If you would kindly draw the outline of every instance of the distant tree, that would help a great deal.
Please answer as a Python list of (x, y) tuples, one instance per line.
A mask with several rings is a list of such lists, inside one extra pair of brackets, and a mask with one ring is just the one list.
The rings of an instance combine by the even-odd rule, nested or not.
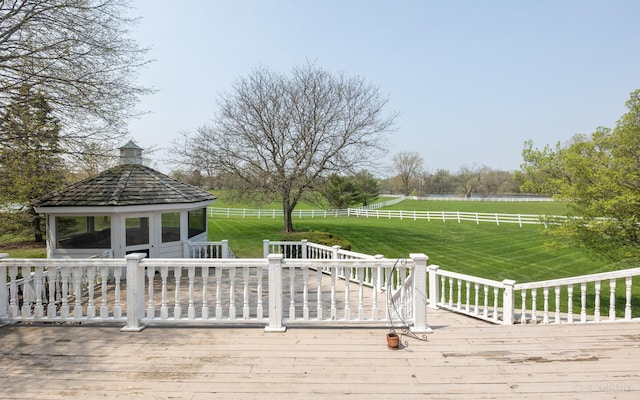
[(445, 169), (439, 169), (429, 177), (429, 183), (428, 185), (430, 193), (439, 194), (452, 194), (456, 192), (456, 188), (457, 184), (455, 176), (452, 175), (451, 172)]
[(358, 200), (358, 187), (354, 180), (350, 178), (338, 175), (332, 175), (325, 183), (320, 191), (329, 204), (332, 209), (345, 209), (356, 203)]
[(465, 198), (469, 198), (474, 193), (480, 191), (481, 185), (484, 177), (490, 169), (485, 166), (476, 166), (478, 165), (468, 166), (466, 165), (459, 168), (456, 178), (460, 186), (462, 194)]
[(63, 185), (65, 171), (59, 148), (59, 122), (53, 115), (45, 96), (24, 84), (19, 93), (13, 96), (11, 103), (0, 112), (0, 182), (0, 208), (12, 210), (16, 212), (0, 212), (2, 231), (20, 235), (31, 233), (36, 241), (43, 241), (45, 227), (40, 218), (33, 209), (32, 202), (39, 197)]
[(371, 201), (378, 197), (380, 193), (380, 185), (378, 180), (371, 172), (367, 171), (360, 171), (353, 176), (353, 180), (357, 186), (357, 201), (361, 203), (365, 206), (369, 205)]
[(86, 141), (117, 144), (126, 133), (126, 122), (132, 116), (139, 114), (135, 109), (139, 96), (150, 91), (136, 83), (137, 72), (148, 62), (143, 58), (146, 52), (127, 36), (129, 27), (136, 21), (127, 16), (130, 0), (14, 0), (0, 2), (0, 108), (5, 107), (26, 87), (45, 96), (51, 108), (50, 114), (60, 122), (59, 145), (62, 151), (74, 155), (82, 152)]
[[(276, 194), (282, 203), (284, 218), (284, 230), (290, 232), (294, 230), (291, 216), (294, 208), (305, 193), (320, 188), (331, 175), (348, 173), (370, 165), (386, 151), (384, 139), (393, 125), (395, 114), (385, 115), (384, 108), (388, 100), (381, 96), (377, 88), (368, 84), (361, 78), (349, 78), (341, 74), (335, 75), (310, 63), (294, 68), (289, 75), (276, 73), (264, 68), (254, 70), (251, 75), (241, 78), (234, 84), (232, 92), (221, 96), (218, 116), (212, 124), (201, 127), (195, 137), (187, 137), (186, 147), (198, 152), (199, 146), (190, 147), (192, 143), (207, 143), (207, 150), (213, 158), (212, 167), (219, 173), (235, 176), (243, 182), (242, 190), (252, 196)], [(193, 157), (197, 154), (184, 152), (184, 156)]]
[(621, 117), (614, 129), (599, 128), (591, 135), (576, 135), (566, 147), (558, 144), (554, 147), (547, 146), (540, 150), (534, 149), (531, 141), (526, 141), (523, 153), (524, 162), (519, 173), (519, 179), (523, 182), (522, 192), (550, 194), (560, 201), (566, 201), (570, 209), (569, 218), (552, 225), (551, 232), (564, 241), (568, 239), (602, 257), (614, 260), (630, 260), (637, 262), (640, 258), (640, 90), (632, 92), (627, 104), (628, 112)]
[(408, 195), (411, 193), (413, 181), (423, 170), (423, 158), (416, 152), (402, 152), (395, 154), (392, 161), (393, 163), (393, 167), (399, 178), (401, 183), (401, 190), (404, 195)]

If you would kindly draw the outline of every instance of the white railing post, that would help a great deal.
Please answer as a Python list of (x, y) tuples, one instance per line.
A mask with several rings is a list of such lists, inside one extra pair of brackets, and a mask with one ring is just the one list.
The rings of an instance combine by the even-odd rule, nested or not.
[(342, 248), (338, 245), (334, 245), (333, 247), (332, 245), (332, 250), (333, 250), (331, 259), (338, 259), (339, 257), (339, 250)]
[(140, 320), (144, 315), (144, 269), (140, 267), (140, 261), (147, 255), (139, 253), (134, 253), (125, 256), (126, 262), (126, 272), (127, 308), (127, 325), (120, 330), (123, 332), (139, 332), (146, 327), (140, 324)]
[(503, 299), (503, 325), (512, 325), (514, 321), (515, 298), (514, 297), (514, 286), (517, 281), (506, 279), (502, 281), (504, 286)]
[(439, 290), (438, 274), (439, 266), (437, 265), (429, 265), (427, 269), (429, 276), (429, 308), (436, 309), (438, 308)]
[(7, 275), (7, 269), (5, 265), (3, 265), (2, 260), (9, 257), (7, 253), (1, 253), (0, 256), (0, 320), (8, 318), (8, 306), (9, 296), (7, 288), (7, 283), (6, 279)]
[(264, 239), (266, 240), (263, 240), (263, 258), (268, 258), (268, 256), (270, 253), (270, 242), (268, 239)]
[[(376, 269), (377, 278), (376, 279), (376, 286), (373, 288), (378, 292), (382, 292), (382, 290), (384, 286), (384, 268), (379, 265)], [(378, 254), (374, 256), (376, 260), (381, 260), (385, 257), (384, 256), (380, 254)]]
[(415, 333), (429, 333), (433, 331), (428, 327), (426, 315), (426, 305), (427, 299), (426, 292), (427, 288), (426, 271), (426, 266), (428, 258), (425, 254), (409, 254), (414, 263), (413, 280), (413, 316), (414, 322), (412, 330)]
[(229, 255), (229, 249), (228, 240), (222, 240), (221, 243), (221, 258), (225, 258), (224, 259), (230, 258)]
[(268, 325), (264, 328), (266, 332), (282, 332), (286, 331), (286, 326), (283, 326), (283, 304), (282, 281), (282, 265), (285, 257), (281, 254), (272, 254), (267, 256), (269, 264), (268, 267), (268, 279), (269, 311), (268, 315), (269, 319)]
[(302, 259), (306, 259), (308, 258), (307, 253), (307, 248), (308, 240), (304, 239), (302, 240), (301, 241), (301, 257)]

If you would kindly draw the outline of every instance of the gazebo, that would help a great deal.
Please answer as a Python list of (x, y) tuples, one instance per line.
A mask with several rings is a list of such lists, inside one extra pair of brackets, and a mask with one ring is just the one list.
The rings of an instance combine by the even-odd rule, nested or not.
[(120, 164), (96, 176), (74, 183), (40, 198), (35, 203), (36, 212), (46, 214), (47, 258), (82, 258), (108, 253), (113, 257), (123, 257), (130, 252), (144, 253), (153, 258), (166, 258), (185, 257), (185, 243), (207, 241), (207, 206), (215, 201), (216, 197), (205, 191), (174, 179), (142, 164), (142, 149), (131, 141), (120, 149)]

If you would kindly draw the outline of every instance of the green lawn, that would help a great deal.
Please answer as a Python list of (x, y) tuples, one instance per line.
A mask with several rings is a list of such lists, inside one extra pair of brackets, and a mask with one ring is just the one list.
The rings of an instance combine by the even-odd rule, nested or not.
[[(369, 254), (382, 254), (388, 258), (407, 257), (411, 253), (426, 253), (430, 259), (429, 263), (439, 265), (445, 269), (497, 280), (509, 278), (520, 282), (551, 279), (629, 267), (591, 260), (584, 252), (576, 248), (550, 249), (545, 246), (546, 238), (540, 226), (531, 226), (480, 224), (469, 222), (438, 221), (383, 219), (332, 218), (294, 218), (294, 228), (299, 231), (311, 231), (328, 232), (349, 242), (353, 251)], [(209, 220), (209, 236), (211, 240), (228, 239), (231, 248), (238, 257), (260, 257), (262, 253), (262, 239), (279, 240), (286, 239), (288, 235), (281, 233), (283, 221), (279, 218), (247, 219), (218, 217)]]

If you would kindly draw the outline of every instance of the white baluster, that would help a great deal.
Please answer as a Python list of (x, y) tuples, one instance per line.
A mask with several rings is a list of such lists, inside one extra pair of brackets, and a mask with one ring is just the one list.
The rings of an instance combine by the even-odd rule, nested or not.
[(309, 315), (308, 292), (308, 266), (306, 265), (304, 266), (303, 267), (303, 320), (307, 321), (308, 319), (309, 321)]
[(570, 284), (567, 286), (568, 300), (568, 311), (567, 322), (569, 323), (573, 323), (573, 286), (574, 285)]
[(346, 321), (349, 321), (351, 319), (350, 310), (350, 284), (351, 268), (349, 267), (345, 267), (344, 276), (345, 274), (345, 303), (344, 316)]
[[(331, 295), (330, 304), (331, 320), (336, 320), (337, 316), (336, 299), (336, 289), (337, 269), (337, 265), (331, 265), (331, 286), (330, 297)], [(390, 293), (387, 293), (387, 296), (390, 296)]]
[(247, 319), (250, 317), (249, 298), (249, 267), (244, 265), (243, 270), (243, 278), (244, 282), (243, 293), (243, 319)]
[(167, 285), (168, 275), (168, 267), (163, 265), (160, 269), (161, 281), (161, 296), (160, 319), (168, 319), (169, 314), (168, 307), (168, 289)]
[(498, 287), (494, 287), (493, 290), (494, 294), (494, 298), (493, 317), (493, 321), (497, 321), (498, 319), (498, 303), (499, 289)]
[(595, 284), (595, 291), (594, 312), (594, 321), (596, 322), (600, 322), (601, 304), (600, 306), (601, 285), (601, 281), (596, 281)]
[(379, 312), (378, 307), (378, 295), (379, 291), (378, 289), (380, 284), (378, 280), (380, 275), (377, 271), (380, 271), (380, 267), (378, 266), (372, 270), (372, 317), (371, 317), (373, 321), (377, 321), (379, 316), (378, 315)]
[(187, 272), (188, 270), (188, 288), (189, 292), (188, 303), (188, 311), (187, 316), (188, 320), (195, 320), (195, 304), (194, 300), (195, 282), (195, 266), (189, 266)]
[(25, 319), (29, 318), (31, 315), (31, 298), (30, 293), (34, 291), (27, 288), (27, 287), (31, 288), (31, 284), (30, 279), (31, 277), (30, 268), (26, 267), (22, 267), (22, 305), (21, 310), (22, 318)]
[(108, 302), (107, 293), (108, 295), (108, 285), (109, 267), (104, 265), (99, 267), (101, 297), (100, 316), (101, 319), (107, 319), (109, 315)]
[(365, 319), (364, 310), (364, 284), (365, 272), (366, 272), (364, 268), (357, 268), (356, 270), (357, 278), (359, 283), (358, 300), (358, 320), (362, 321)]
[(236, 320), (235, 292), (236, 267), (230, 267), (229, 270), (230, 293), (229, 318), (231, 320)]
[(216, 319), (221, 320), (223, 315), (222, 304), (222, 267), (215, 267), (216, 283)]
[(70, 267), (62, 267), (60, 272), (61, 274), (61, 285), (62, 283), (61, 291), (62, 289), (61, 298), (62, 302), (60, 312), (63, 319), (69, 318), (68, 292), (69, 279), (70, 271)]
[(174, 267), (173, 271), (174, 275), (175, 286), (174, 293), (174, 319), (178, 321), (181, 317), (180, 291), (182, 271), (182, 267)]
[(323, 317), (323, 307), (322, 300), (323, 302), (322, 287), (322, 278), (323, 274), (322, 272), (322, 268), (317, 268), (316, 274), (317, 286), (317, 302), (316, 306), (317, 310), (316, 311), (317, 315), (316, 317), (318, 321), (321, 321)]
[(632, 278), (633, 277), (629, 276), (625, 278), (626, 292), (625, 313), (625, 319), (629, 321), (632, 317), (631, 299), (632, 295)]
[(609, 320), (614, 322), (616, 318), (615, 313), (615, 297), (616, 283), (616, 279), (611, 279), (610, 282), (610, 299), (609, 316)]
[(554, 290), (555, 298), (555, 303), (556, 307), (555, 312), (555, 320), (554, 322), (558, 324), (561, 322), (560, 309), (560, 288), (559, 286), (555, 286)]
[(114, 318), (119, 320), (122, 316), (121, 299), (121, 285), (122, 267), (117, 265), (114, 269), (114, 280), (115, 284), (114, 295), (115, 296), (114, 303)]
[(155, 268), (152, 266), (147, 266), (148, 295), (147, 318), (153, 319), (155, 315), (154, 308), (155, 310), (154, 301), (154, 286)]
[(581, 322), (583, 323), (587, 323), (586, 299), (587, 283), (581, 283)]
[(453, 306), (453, 283), (454, 279), (450, 278), (449, 279), (449, 299), (448, 304), (449, 302), (449, 307), (452, 308)]
[(18, 303), (17, 299), (18, 297), (16, 281), (17, 277), (17, 266), (8, 266), (9, 288), (9, 316), (12, 318), (16, 318), (18, 315)]
[(256, 311), (257, 315), (257, 319), (260, 320), (264, 318), (263, 305), (263, 267), (261, 264), (257, 269), (257, 309)]
[(209, 318), (208, 295), (209, 267), (205, 266), (201, 267), (202, 289), (202, 307), (201, 312), (202, 316), (202, 320), (206, 320)]
[(460, 310), (461, 310), (461, 302), (462, 290), (461, 292), (462, 283), (460, 279), (458, 279), (457, 282), (457, 309)]
[(526, 314), (526, 289), (522, 289), (524, 290), (521, 290), (521, 316), (520, 320), (521, 324), (525, 324), (527, 323)]
[(441, 275), (440, 278), (441, 284), (440, 297), (440, 303), (444, 305), (446, 300), (446, 293), (445, 289), (446, 277)]
[(42, 318), (44, 314), (42, 299), (43, 289), (43, 266), (36, 266), (34, 269), (34, 283), (36, 298), (34, 313), (34, 317), (37, 319)]
[(543, 300), (544, 304), (543, 321), (544, 325), (549, 323), (549, 288), (544, 286), (543, 291)]
[(289, 318), (291, 321), (295, 320), (295, 288), (294, 284), (295, 278), (295, 272), (296, 272), (295, 268), (292, 264), (289, 268), (289, 293), (290, 297), (289, 314)]
[(74, 318), (82, 318), (82, 280), (84, 271), (82, 267), (73, 267), (74, 292), (75, 299), (74, 310)]
[(88, 290), (88, 300), (87, 304), (86, 315), (88, 319), (94, 319), (96, 315), (94, 293), (95, 289), (96, 273), (96, 268), (98, 267), (92, 266), (88, 266), (86, 272), (87, 276)]
[(474, 283), (474, 294), (475, 298), (474, 303), (474, 315), (479, 315), (479, 287), (480, 287), (479, 283)]
[(489, 308), (488, 304), (489, 298), (489, 286), (485, 284), (483, 287), (484, 300), (483, 303), (483, 316), (484, 318), (488, 318), (489, 312)]
[(58, 284), (58, 272), (56, 268), (48, 268), (46, 280), (47, 278), (48, 297), (47, 318), (52, 319), (56, 317), (57, 310), (56, 303), (56, 292)]
[(532, 306), (531, 311), (531, 323), (537, 324), (537, 289), (531, 289)]
[(470, 282), (468, 281), (465, 282), (466, 296), (466, 300), (465, 311), (468, 313), (470, 310)]

